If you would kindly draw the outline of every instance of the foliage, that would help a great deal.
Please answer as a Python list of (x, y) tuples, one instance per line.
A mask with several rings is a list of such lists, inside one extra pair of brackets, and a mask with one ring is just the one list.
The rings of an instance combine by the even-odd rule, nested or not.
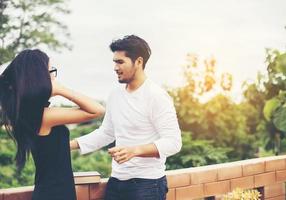
[(277, 50), (267, 49), (266, 52), (266, 56), (267, 72), (265, 75), (259, 74), (256, 83), (248, 84), (244, 91), (246, 102), (247, 102), (257, 109), (258, 113), (259, 123), (256, 124), (257, 130), (257, 135), (260, 135), (261, 140), (266, 150), (272, 149), (276, 155), (280, 153), (286, 147), (282, 147), (281, 144), (285, 144), (281, 141), (285, 138), (286, 125), (285, 121), (286, 109), (285, 110), (286, 96), (286, 53), (282, 53)]
[(69, 14), (71, 12), (67, 9), (66, 0), (31, 0), (27, 1), (23, 0), (1, 0), (0, 3), (0, 65), (9, 61), (20, 51), (26, 48), (33, 48), (46, 46), (54, 50), (58, 50), (62, 48), (70, 48), (67, 42), (69, 36), (66, 25), (58, 20), (59, 15)]
[[(170, 91), (176, 99), (188, 99), (199, 100), (206, 99), (206, 97), (211, 97), (208, 95), (214, 94), (220, 92), (226, 92), (231, 90), (232, 86), (232, 75), (228, 73), (217, 74), (216, 70), (217, 66), (216, 65), (216, 61), (214, 57), (207, 58), (201, 61), (197, 55), (193, 54), (187, 54), (186, 59), (186, 64), (183, 65), (183, 74), (185, 81), (185, 85), (182, 87), (176, 88)], [(215, 93), (212, 91), (216, 91)]]
[(28, 161), (24, 169), (23, 169), (22, 173), (18, 173), (14, 162), (15, 151), (16, 149), (15, 145), (8, 136), (1, 128), (0, 130), (0, 162), (1, 166), (0, 175), (0, 188), (15, 187), (15, 186), (28, 185), (26, 184), (32, 185), (34, 181), (34, 164), (31, 158)]
[[(193, 56), (191, 60), (188, 56), (187, 62), (191, 62), (184, 66), (184, 74), (186, 82), (184, 86), (177, 88), (173, 88), (169, 89), (169, 93), (173, 97), (181, 129), (184, 131), (183, 136), (184, 140), (189, 140), (188, 144), (183, 144), (192, 149), (199, 146), (200, 151), (191, 151), (184, 149), (175, 156), (169, 159), (170, 162), (178, 162), (180, 166), (189, 167), (204, 164), (210, 164), (235, 160), (245, 159), (255, 157), (258, 150), (257, 136), (255, 134), (256, 125), (259, 121), (258, 113), (252, 105), (246, 102), (236, 103), (232, 101), (228, 94), (231, 90), (232, 82), (231, 84), (232, 76), (228, 75), (228, 79), (226, 83), (222, 84), (218, 84), (220, 79), (216, 72), (215, 60), (213, 58), (209, 61), (205, 60), (203, 66), (198, 65), (198, 58)], [(204, 157), (210, 155), (210, 151), (215, 151), (215, 159), (211, 159)], [(203, 82), (209, 76), (213, 77), (211, 82)], [(208, 151), (208, 155), (204, 154)], [(174, 168), (173, 164), (170, 168)], [(177, 159), (181, 157), (183, 159)], [(196, 156), (201, 158), (196, 158)]]
[[(268, 50), (268, 56), (267, 61), (268, 59), (268, 80), (264, 82), (265, 88), (265, 93), (267, 93), (269, 98), (266, 102), (264, 108), (265, 113), (265, 117), (269, 122), (273, 122), (274, 126), (280, 131), (284, 134), (286, 130), (285, 117), (286, 108), (285, 110), (286, 102), (286, 87), (285, 83), (286, 77), (286, 53), (281, 54), (280, 52), (276, 51), (272, 51)], [(269, 88), (276, 92), (269, 91)]]
[(214, 147), (213, 142), (214, 144), (214, 142), (210, 140), (193, 140), (190, 133), (183, 132), (182, 139), (183, 145), (181, 150), (180, 153), (168, 158), (166, 165), (167, 169), (175, 169), (193, 167), (202, 166), (204, 165), (220, 163), (225, 162), (228, 160), (227, 154), (231, 149), (232, 148)]

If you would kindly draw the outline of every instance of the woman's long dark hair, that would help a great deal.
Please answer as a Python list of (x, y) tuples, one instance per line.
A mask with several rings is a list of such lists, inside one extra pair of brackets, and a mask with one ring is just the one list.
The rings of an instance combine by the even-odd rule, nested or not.
[(52, 89), (51, 81), (48, 68), (49, 58), (45, 53), (39, 50), (28, 50), (30, 49), (20, 52), (0, 76), (0, 100), (1, 120), (7, 131), (16, 143), (17, 147), (16, 160), (16, 164), (19, 170), (23, 168), (30, 152), (33, 148), (34, 140), (38, 134), (41, 126), (44, 108), (46, 106), (51, 95)]

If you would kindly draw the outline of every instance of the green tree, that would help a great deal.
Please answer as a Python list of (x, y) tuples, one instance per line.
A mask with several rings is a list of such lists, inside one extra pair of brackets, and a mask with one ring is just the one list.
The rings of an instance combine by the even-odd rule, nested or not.
[[(285, 105), (286, 99), (286, 53), (280, 52), (274, 49), (266, 49), (266, 59), (267, 73), (265, 74), (258, 73), (257, 78), (255, 82), (250, 84), (244, 84), (244, 95), (245, 99), (244, 103), (248, 105), (256, 110), (256, 114), (249, 116), (249, 126), (252, 132), (255, 132), (255, 135), (258, 136), (259, 142), (266, 150), (270, 150), (277, 155), (282, 152), (286, 152), (286, 141), (285, 137), (286, 129), (285, 119), (286, 113)], [(244, 113), (248, 115), (249, 111)]]
[(179, 166), (188, 167), (205, 164), (212, 164), (222, 162), (251, 158), (257, 156), (258, 151), (255, 132), (252, 127), (254, 122), (258, 121), (255, 108), (246, 102), (238, 103), (233, 102), (228, 94), (232, 87), (232, 77), (229, 73), (224, 73), (220, 75), (216, 73), (216, 62), (214, 58), (207, 59), (200, 63), (197, 56), (187, 55), (187, 63), (184, 67), (184, 75), (186, 82), (184, 86), (176, 88), (169, 89), (169, 93), (173, 98), (177, 113), (180, 126), (183, 132), (183, 139), (184, 145), (181, 152), (168, 160), (168, 164), (171, 168), (175, 167), (176, 163), (180, 163)]
[(285, 119), (286, 115), (286, 81), (286, 53), (282, 53), (276, 50), (267, 49), (266, 53), (267, 55), (266, 61), (267, 65), (267, 73), (264, 77), (259, 84), (265, 86), (260, 90), (264, 93), (265, 100), (263, 108), (263, 113), (266, 120), (266, 129), (268, 130), (269, 136), (266, 145), (267, 148), (271, 148), (274, 150), (275, 154), (279, 154), (283, 148), (284, 148), (284, 152), (286, 147), (280, 147), (282, 142), (284, 145), (286, 141), (281, 141), (285, 139), (286, 127), (286, 123)]
[(28, 0), (30, 1), (22, 0), (0, 0), (0, 65), (9, 61), (20, 51), (26, 48), (32, 48), (46, 46), (54, 50), (58, 50), (62, 48), (70, 48), (70, 46), (67, 42), (69, 35), (66, 25), (58, 20), (60, 15), (71, 13), (67, 8), (66, 0)]

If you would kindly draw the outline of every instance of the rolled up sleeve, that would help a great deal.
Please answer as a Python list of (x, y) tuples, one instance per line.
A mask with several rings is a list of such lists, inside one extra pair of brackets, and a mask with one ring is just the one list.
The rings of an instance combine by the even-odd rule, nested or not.
[(179, 152), (182, 146), (181, 131), (179, 127), (178, 121), (175, 109), (171, 97), (166, 93), (155, 95), (152, 104), (152, 121), (156, 130), (160, 136), (160, 138), (154, 142), (158, 150), (160, 157), (165, 158), (175, 154)]

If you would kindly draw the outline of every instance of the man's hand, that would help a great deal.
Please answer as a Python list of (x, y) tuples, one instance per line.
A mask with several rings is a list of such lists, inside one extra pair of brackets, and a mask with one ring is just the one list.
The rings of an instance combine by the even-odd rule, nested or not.
[(74, 150), (79, 149), (79, 145), (77, 141), (78, 140), (73, 139), (75, 140), (71, 140), (70, 143), (70, 150)]
[(125, 162), (130, 160), (132, 158), (136, 156), (136, 147), (114, 147), (109, 149), (108, 148), (108, 153), (112, 156), (117, 163), (121, 164)]

